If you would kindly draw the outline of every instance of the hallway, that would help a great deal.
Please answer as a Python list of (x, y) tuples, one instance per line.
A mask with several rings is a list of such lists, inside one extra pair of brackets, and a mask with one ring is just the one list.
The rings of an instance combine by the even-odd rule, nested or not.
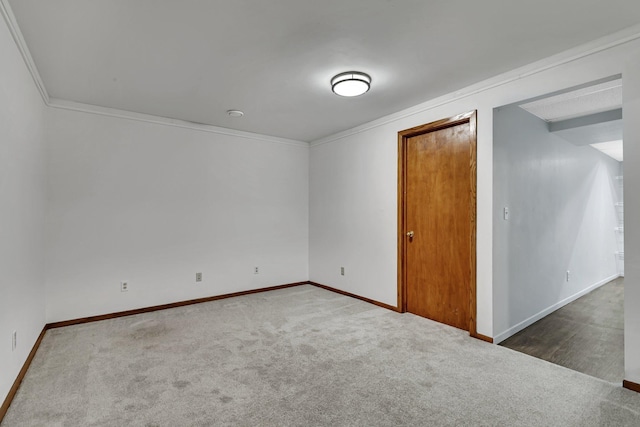
[(608, 283), (547, 316), (504, 341), (500, 345), (610, 382), (621, 383), (624, 376), (624, 278), (622, 277)]

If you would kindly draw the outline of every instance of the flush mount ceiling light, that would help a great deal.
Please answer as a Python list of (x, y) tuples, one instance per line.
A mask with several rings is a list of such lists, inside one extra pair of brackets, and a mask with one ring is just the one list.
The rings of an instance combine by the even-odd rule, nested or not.
[(331, 79), (331, 83), (332, 91), (338, 95), (348, 97), (352, 97), (361, 95), (365, 93), (370, 89), (371, 77), (365, 73), (352, 71), (339, 74)]
[(238, 118), (243, 116), (244, 114), (244, 112), (239, 110), (228, 110), (227, 112), (228, 116)]

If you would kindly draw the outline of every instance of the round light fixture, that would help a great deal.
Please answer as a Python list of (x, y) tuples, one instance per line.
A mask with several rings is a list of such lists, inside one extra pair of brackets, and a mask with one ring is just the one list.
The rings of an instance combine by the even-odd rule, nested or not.
[(244, 112), (239, 110), (228, 110), (227, 113), (230, 117), (238, 118), (243, 116), (244, 114)]
[(371, 77), (365, 73), (352, 71), (339, 74), (331, 79), (331, 83), (332, 91), (338, 95), (348, 97), (352, 97), (361, 95), (365, 93), (370, 89)]

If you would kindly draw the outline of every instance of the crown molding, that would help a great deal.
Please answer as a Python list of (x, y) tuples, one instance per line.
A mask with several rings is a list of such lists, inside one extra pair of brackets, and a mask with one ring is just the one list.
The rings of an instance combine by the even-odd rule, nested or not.
[(49, 96), (33, 59), (27, 46), (16, 19), (8, 0), (0, 0), (0, 11), (13, 38), (16, 45), (21, 54), (24, 61), (45, 104), (49, 104)]
[(310, 142), (309, 146), (314, 147), (333, 142), (389, 124), (424, 112), (519, 80), (609, 49), (640, 39), (640, 25), (634, 25), (623, 30), (524, 66), (493, 77), (451, 93), (433, 99), (353, 128)]
[(32, 77), (45, 105), (49, 107), (112, 117), (181, 128), (253, 140), (308, 148), (310, 144), (306, 142), (220, 127), (216, 126), (145, 114), (81, 103), (50, 97), (23, 36), (8, 0), (0, 0), (0, 11), (29, 72)]
[(74, 102), (54, 98), (50, 98), (16, 20), (8, 0), (0, 0), (0, 11), (45, 104), (49, 107), (151, 123), (262, 141), (296, 146), (313, 147), (336, 141), (454, 102), (545, 71), (623, 44), (640, 39), (640, 24), (533, 63), (499, 75), (459, 90), (350, 129), (314, 141), (310, 143), (220, 127), (181, 120)]
[(52, 108), (74, 111), (90, 114), (106, 116), (135, 121), (175, 127), (198, 131), (248, 139), (265, 142), (281, 144), (308, 148), (309, 144), (306, 142), (238, 130), (182, 120), (133, 112), (129, 111), (87, 104), (55, 98), (51, 98), (47, 105)]

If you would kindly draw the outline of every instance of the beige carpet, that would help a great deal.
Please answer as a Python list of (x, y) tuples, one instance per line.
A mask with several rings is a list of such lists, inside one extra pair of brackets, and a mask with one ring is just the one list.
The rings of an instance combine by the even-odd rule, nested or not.
[(307, 285), (298, 287), (48, 331), (2, 426), (395, 426), (400, 425), (423, 426), (640, 426), (640, 394), (510, 350), (469, 338), (465, 332), (408, 314), (399, 314), (356, 300)]

